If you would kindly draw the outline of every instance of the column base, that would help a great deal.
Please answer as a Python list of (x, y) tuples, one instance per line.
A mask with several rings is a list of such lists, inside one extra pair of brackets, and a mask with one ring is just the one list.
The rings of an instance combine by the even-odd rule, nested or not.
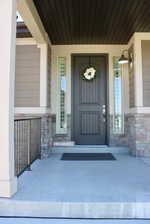
[(8, 180), (0, 180), (0, 197), (4, 197), (9, 198), (13, 196), (17, 191), (17, 177), (12, 178), (14, 179)]
[(129, 121), (129, 129), (128, 133), (129, 139), (128, 138), (129, 144), (129, 146), (131, 150), (131, 154), (134, 156), (141, 157), (150, 157), (150, 114), (132, 114), (129, 118), (128, 123)]

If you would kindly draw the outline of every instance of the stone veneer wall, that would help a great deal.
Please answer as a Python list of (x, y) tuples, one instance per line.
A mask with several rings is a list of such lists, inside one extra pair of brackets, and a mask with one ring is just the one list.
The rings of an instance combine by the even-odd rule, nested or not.
[(44, 115), (43, 117), (42, 115), (41, 122), (41, 158), (46, 158), (50, 156), (51, 152), (51, 150), (53, 142), (53, 138), (52, 121), (52, 117), (49, 115)]
[(122, 146), (127, 147), (128, 145), (128, 117), (127, 113), (124, 117), (124, 133), (122, 134), (114, 134), (113, 131), (113, 115), (110, 115), (109, 125), (108, 132), (108, 142), (109, 146)]
[(113, 132), (113, 116), (110, 117), (110, 126), (109, 145), (112, 146), (128, 146), (130, 149), (131, 155), (139, 157), (150, 157), (150, 114), (127, 114), (126, 116), (125, 114), (124, 127), (124, 134), (122, 135), (114, 135)]
[(150, 114), (133, 114), (129, 116), (128, 120), (129, 128), (128, 137), (129, 145), (131, 152), (132, 155), (136, 156), (149, 157), (150, 155)]

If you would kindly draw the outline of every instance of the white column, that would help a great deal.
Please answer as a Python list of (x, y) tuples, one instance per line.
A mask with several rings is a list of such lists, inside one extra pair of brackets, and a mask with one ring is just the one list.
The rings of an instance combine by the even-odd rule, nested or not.
[(48, 90), (47, 92), (48, 82), (47, 84), (48, 80), (48, 46), (46, 42), (45, 44), (41, 44), (39, 45), (40, 49), (40, 107), (47, 107), (47, 96), (48, 98), (47, 94)]
[(15, 68), (15, 50), (16, 28), (16, 0), (1, 0), (0, 3), (0, 197), (11, 197), (17, 190), (17, 179), (14, 173), (14, 90)]
[(135, 58), (135, 74), (134, 78), (135, 84), (135, 106), (138, 107), (143, 107), (143, 87), (142, 70), (142, 53), (141, 44), (141, 40), (135, 36), (135, 41), (134, 45), (135, 55), (134, 54)]

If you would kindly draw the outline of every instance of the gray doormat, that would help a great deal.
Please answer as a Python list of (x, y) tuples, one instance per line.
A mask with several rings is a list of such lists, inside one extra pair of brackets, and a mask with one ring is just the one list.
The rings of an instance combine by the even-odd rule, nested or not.
[(62, 158), (61, 156), (61, 160), (70, 161), (88, 161), (103, 160), (116, 160), (116, 159), (113, 155), (112, 153), (63, 153)]

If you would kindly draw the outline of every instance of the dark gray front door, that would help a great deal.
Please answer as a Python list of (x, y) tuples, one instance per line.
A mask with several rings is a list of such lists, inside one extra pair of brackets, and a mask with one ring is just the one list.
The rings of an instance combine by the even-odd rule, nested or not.
[[(72, 87), (73, 89), (72, 94), (72, 98), (73, 102), (72, 109), (73, 120), (72, 125), (73, 140), (78, 144), (106, 144), (106, 122), (107, 124), (106, 115), (106, 95), (107, 91), (106, 82), (106, 57), (103, 55), (94, 55), (96, 56), (88, 55), (74, 55), (72, 62)], [(88, 67), (92, 67), (96, 70), (96, 74), (94, 79), (90, 80), (86, 80), (83, 75)]]

